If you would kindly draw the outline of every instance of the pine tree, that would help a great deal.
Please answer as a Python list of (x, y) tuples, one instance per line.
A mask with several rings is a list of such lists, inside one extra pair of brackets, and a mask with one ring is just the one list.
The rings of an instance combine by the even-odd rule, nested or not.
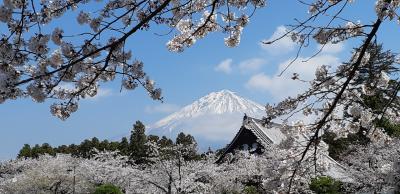
[(71, 154), (71, 153), (68, 146), (66, 145), (62, 145), (58, 146), (56, 149), (55, 147), (55, 152), (58, 153), (67, 154)]
[(147, 148), (146, 144), (147, 142), (147, 137), (145, 134), (145, 127), (142, 122), (138, 121), (136, 121), (131, 132), (130, 141), (130, 148), (129, 150), (131, 158), (137, 162), (135, 163), (143, 163), (144, 161), (144, 157), (146, 156)]
[(39, 144), (34, 144), (36, 145), (32, 148), (31, 153), (31, 157), (34, 158), (38, 158), (41, 153), (41, 146), (40, 148)]
[(43, 143), (40, 149), (40, 154), (47, 154), (55, 156), (54, 155), (56, 154), (54, 150), (51, 145), (47, 143)]
[(111, 150), (110, 146), (110, 142), (109, 141), (105, 139), (106, 140), (101, 141), (99, 145), (99, 148), (97, 148), (101, 151), (104, 151)]
[(158, 144), (161, 145), (159, 146), (163, 148), (172, 146), (173, 145), (173, 141), (165, 136), (161, 136), (163, 137), (158, 141)]
[(78, 155), (79, 157), (79, 146), (74, 144), (70, 144), (72, 145), (69, 145), (67, 150), (69, 151), (67, 152), (72, 154), (72, 155), (77, 157)]
[(27, 158), (32, 157), (32, 152), (31, 148), (29, 144), (24, 144), (23, 148), (19, 151), (18, 158)]
[(148, 135), (147, 139), (149, 140), (147, 141), (156, 142), (156, 143), (159, 142), (160, 139), (159, 136), (155, 135)]
[(90, 152), (93, 148), (91, 140), (85, 139), (78, 147), (78, 152), (80, 157), (87, 158), (91, 157), (90, 156)]
[(99, 149), (100, 143), (99, 139), (97, 137), (93, 137), (91, 140), (91, 144), (92, 148), (96, 148)]
[(129, 153), (129, 142), (127, 138), (125, 137), (123, 137), (119, 143), (118, 148), (118, 149), (122, 155), (128, 155)]
[(197, 144), (194, 138), (194, 137), (189, 134), (187, 135), (182, 132), (180, 133), (179, 133), (176, 139), (176, 144), (180, 144), (185, 145)]
[(194, 137), (189, 134), (185, 135), (182, 131), (181, 133), (179, 133), (176, 139), (176, 145), (181, 145), (184, 147), (189, 148), (188, 152), (183, 156), (185, 159), (186, 160), (190, 160), (199, 159), (200, 157), (197, 153), (197, 143)]

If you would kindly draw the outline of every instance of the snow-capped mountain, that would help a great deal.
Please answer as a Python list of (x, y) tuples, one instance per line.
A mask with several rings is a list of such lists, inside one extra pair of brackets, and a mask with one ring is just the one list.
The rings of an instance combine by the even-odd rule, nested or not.
[(179, 132), (189, 133), (197, 139), (200, 146), (211, 146), (212, 143), (214, 148), (218, 143), (218, 146), (226, 144), (236, 133), (240, 128), (244, 114), (254, 117), (262, 117), (264, 110), (263, 106), (250, 100), (244, 98), (237, 95), (233, 92), (228, 90), (224, 90), (217, 92), (213, 92), (197, 100), (191, 104), (184, 107), (180, 110), (170, 115), (147, 127), (150, 134), (165, 135), (174, 139)]

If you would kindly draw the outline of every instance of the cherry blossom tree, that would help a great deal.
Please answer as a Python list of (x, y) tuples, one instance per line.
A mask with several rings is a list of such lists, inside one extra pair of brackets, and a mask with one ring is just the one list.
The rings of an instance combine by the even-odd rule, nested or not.
[(55, 157), (48, 155), (44, 155), (36, 159), (20, 159), (0, 164), (0, 171), (1, 176), (0, 183), (0, 192), (3, 193), (72, 193), (73, 188), (78, 193), (88, 193), (93, 185), (85, 179), (78, 175), (80, 171), (79, 165), (83, 162), (80, 159), (74, 158), (69, 155), (58, 155)]
[[(293, 170), (299, 169), (293, 183), (291, 188), (291, 192), (313, 193), (308, 187), (313, 177), (324, 176), (330, 176), (347, 183), (342, 185), (347, 192), (384, 192), (398, 189), (399, 181), (398, 171), (399, 173), (398, 140), (389, 143), (371, 144), (367, 147), (357, 146), (354, 153), (343, 158), (341, 165), (332, 160), (327, 160), (327, 146), (318, 152), (318, 157), (315, 161), (313, 153), (309, 152), (299, 168), (296, 164), (300, 157), (304, 146), (289, 146), (288, 142), (278, 145), (271, 145), (260, 155), (251, 154), (247, 151), (238, 151), (224, 163), (218, 164), (214, 162), (218, 159), (212, 153), (199, 160), (185, 160), (185, 154), (190, 153), (191, 149), (178, 144), (170, 147), (161, 147), (154, 143), (150, 142), (149, 164), (137, 164), (127, 157), (121, 155), (115, 151), (98, 152), (94, 149), (94, 156), (90, 158), (77, 158), (67, 154), (59, 154), (55, 156), (43, 155), (36, 159), (28, 158), (22, 158), (0, 163), (0, 193), (70, 193), (74, 191), (78, 193), (91, 193), (97, 185), (110, 184), (117, 186), (126, 193), (210, 193), (243, 192), (249, 185), (255, 188), (261, 193), (271, 193), (288, 192)], [(342, 168), (346, 171), (337, 171)]]
[(0, 164), (0, 192), (3, 193), (88, 193), (93, 193), (96, 186), (107, 183), (115, 185), (123, 189), (128, 189), (134, 176), (139, 173), (138, 169), (127, 164), (129, 157), (120, 155), (118, 152), (101, 152), (95, 151), (96, 153), (94, 157), (90, 159), (77, 158), (67, 154), (58, 154), (55, 156), (43, 155), (36, 159), (30, 158), (20, 159), (4, 162)]
[[(2, 36), (0, 40), (0, 103), (25, 97), (30, 97), (36, 102), (43, 102), (47, 99), (54, 99), (54, 103), (50, 108), (52, 114), (64, 120), (78, 109), (78, 101), (83, 98), (96, 96), (101, 83), (111, 81), (118, 77), (122, 78), (121, 87), (128, 90), (134, 89), (140, 85), (145, 88), (153, 99), (162, 100), (161, 89), (155, 87), (155, 82), (149, 78), (143, 70), (143, 64), (140, 60), (140, 56), (134, 57), (130, 48), (126, 44), (129, 38), (139, 31), (146, 31), (155, 26), (161, 25), (170, 30), (173, 35), (170, 41), (166, 43), (168, 49), (175, 52), (182, 52), (186, 47), (190, 47), (199, 39), (203, 38), (211, 32), (221, 32), (226, 34), (225, 44), (230, 47), (239, 45), (241, 32), (257, 9), (265, 6), (265, 0), (252, 0), (248, 1), (234, 0), (119, 0), (106, 1), (70, 0), (41, 1), (25, 0), (4, 0), (0, 6), (0, 23)], [(61, 18), (71, 17), (75, 17), (76, 26), (70, 26), (76, 30), (72, 31), (59, 24)]]
[[(0, 163), (0, 193), (72, 193), (72, 189), (79, 193), (89, 193), (93, 191), (96, 185), (107, 184), (112, 184), (117, 186), (127, 193), (208, 193), (241, 192), (249, 185), (256, 185), (259, 190), (264, 192), (277, 191), (286, 191), (293, 162), (294, 158), (286, 158), (293, 154), (275, 146), (270, 147), (265, 155), (252, 155), (247, 152), (239, 151), (230, 162), (219, 164), (215, 163), (216, 157), (212, 154), (205, 156), (199, 160), (185, 160), (185, 155), (191, 152), (190, 146), (175, 145), (162, 148), (158, 145), (150, 142), (149, 164), (136, 164), (127, 157), (113, 151), (100, 152), (94, 151), (94, 156), (89, 159), (72, 157), (68, 154), (59, 154), (55, 156), (45, 155), (40, 156), (36, 159), (28, 158), (21, 158), (16, 160)], [(294, 187), (300, 191), (307, 191), (309, 179), (314, 173), (312, 168), (305, 168), (301, 171), (304, 177), (300, 179), (296, 179), (298, 184)], [(307, 166), (312, 166), (313, 160), (308, 160), (312, 163), (302, 163)]]
[(216, 169), (218, 168), (213, 157), (207, 157), (203, 159), (188, 159), (187, 156), (191, 154), (196, 146), (195, 144), (188, 145), (176, 144), (169, 146), (161, 146), (153, 141), (147, 142), (148, 150), (147, 164), (136, 165), (135, 168), (140, 170), (140, 173), (136, 174), (129, 190), (134, 193), (145, 193), (151, 191), (154, 193), (193, 193), (210, 192), (212, 187), (208, 175), (206, 178), (201, 176), (206, 172), (215, 173)]
[(374, 144), (370, 144), (367, 146), (354, 146), (355, 151), (342, 159), (344, 165), (348, 167), (350, 173), (354, 179), (354, 185), (350, 187), (352, 192), (371, 192), (382, 193), (399, 192), (400, 183), (399, 170), (399, 164), (400, 160), (399, 155), (400, 150), (399, 147), (399, 140), (396, 139), (387, 143)]
[[(370, 6), (375, 6), (376, 20), (369, 24), (362, 24), (355, 18), (346, 18), (342, 15), (346, 8), (351, 6), (352, 0), (317, 0), (308, 2), (300, 1), (310, 7), (309, 11), (310, 17), (304, 20), (297, 20), (297, 24), (289, 25), (286, 33), (274, 40), (263, 43), (272, 44), (278, 40), (288, 36), (295, 42), (299, 44), (299, 49), (296, 57), (287, 66), (282, 73), (296, 61), (303, 48), (307, 46), (312, 41), (322, 45), (321, 49), (310, 58), (318, 55), (326, 44), (334, 44), (351, 39), (358, 39), (362, 41), (361, 45), (353, 51), (351, 58), (346, 62), (336, 67), (331, 67), (320, 64), (315, 73), (315, 79), (308, 81), (310, 85), (309, 89), (294, 97), (289, 97), (277, 104), (266, 106), (267, 115), (265, 119), (266, 124), (273, 120), (281, 119), (285, 122), (295, 114), (301, 114), (305, 117), (311, 117), (312, 122), (308, 123), (297, 122), (296, 127), (308, 137), (308, 142), (303, 151), (301, 156), (297, 161), (298, 168), (293, 171), (289, 188), (294, 184), (295, 177), (298, 172), (302, 163), (310, 151), (316, 153), (321, 142), (321, 137), (326, 130), (336, 133), (338, 137), (344, 137), (359, 130), (374, 143), (389, 142), (390, 138), (382, 128), (373, 123), (387, 118), (391, 123), (399, 123), (399, 97), (400, 83), (398, 79), (399, 58), (389, 51), (384, 53), (377, 42), (377, 33), (383, 23), (400, 19), (397, 13), (400, 5), (400, 1), (394, 0), (378, 0)], [(379, 96), (381, 103), (379, 109), (372, 109), (365, 100), (370, 96)], [(298, 73), (293, 76), (294, 80), (304, 81)]]

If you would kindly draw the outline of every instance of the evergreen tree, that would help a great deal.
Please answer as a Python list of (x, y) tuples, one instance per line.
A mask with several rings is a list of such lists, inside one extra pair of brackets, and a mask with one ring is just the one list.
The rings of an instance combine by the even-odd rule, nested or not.
[(104, 151), (111, 150), (110, 147), (110, 142), (107, 140), (103, 140), (96, 149), (98, 149), (100, 151)]
[(113, 142), (109, 142), (108, 149), (110, 151), (115, 151), (119, 149), (119, 142), (117, 142), (111, 141)]
[(194, 137), (189, 134), (187, 135), (182, 132), (180, 133), (179, 133), (176, 139), (176, 144), (180, 144), (185, 145), (197, 144), (197, 143), (194, 138)]
[(129, 143), (127, 138), (125, 137), (123, 137), (119, 143), (118, 148), (118, 149), (122, 155), (129, 155)]
[(145, 134), (145, 127), (142, 122), (138, 121), (136, 121), (131, 132), (130, 141), (130, 150), (129, 148), (131, 158), (135, 160), (138, 163), (143, 163), (144, 161), (144, 157), (146, 156), (147, 148), (146, 144), (147, 142), (147, 137)]
[(60, 145), (62, 146), (58, 146), (58, 147), (54, 149), (56, 153), (71, 154), (71, 151), (70, 151), (68, 146), (66, 145)]
[(179, 144), (190, 149), (189, 150), (183, 157), (186, 159), (184, 160), (189, 160), (200, 159), (200, 155), (197, 154), (197, 143), (194, 137), (189, 134), (187, 134), (187, 135), (182, 132), (180, 133), (179, 133), (176, 139), (176, 144), (179, 145)]
[(24, 144), (24, 145), (20, 151), (19, 150), (18, 158), (27, 158), (32, 157), (32, 152), (31, 148), (29, 144)]
[(31, 153), (31, 157), (34, 158), (38, 158), (41, 153), (41, 149), (39, 145), (40, 144), (34, 144), (36, 145), (32, 148)]
[(173, 141), (165, 136), (161, 136), (163, 137), (158, 141), (158, 144), (161, 145), (159, 146), (163, 148), (172, 146), (173, 145)]
[(71, 153), (72, 155), (77, 157), (78, 155), (79, 157), (79, 146), (74, 144), (72, 144), (68, 146), (68, 153)]
[(90, 152), (93, 148), (91, 140), (85, 139), (78, 147), (78, 152), (79, 156), (85, 158), (89, 158), (90, 156)]
[[(373, 95), (362, 95), (361, 98), (364, 104), (371, 109), (374, 113), (379, 114), (383, 114), (381, 118), (374, 121), (375, 126), (382, 127), (387, 134), (393, 137), (399, 137), (400, 133), (400, 125), (395, 123), (391, 123), (389, 119), (385, 117), (385, 112), (387, 109), (389, 104), (394, 107), (400, 107), (400, 97), (397, 95), (399, 91), (400, 83), (398, 80), (392, 78), (389, 82), (387, 88), (383, 89), (378, 88), (375, 90)], [(374, 75), (379, 75), (382, 71), (387, 72), (390, 74), (394, 73), (398, 71), (398, 62), (396, 62), (396, 55), (390, 51), (384, 51), (382, 45), (377, 44), (373, 44), (368, 47), (368, 52), (370, 56), (371, 60), (360, 71), (359, 81), (363, 81), (367, 80), (371, 85), (377, 85), (376, 81), (367, 79), (373, 79)]]
[(147, 139), (149, 140), (147, 141), (156, 142), (156, 143), (159, 142), (160, 139), (159, 136), (155, 135), (148, 135)]
[(97, 137), (93, 137), (91, 140), (91, 146), (94, 148), (99, 149), (100, 145), (100, 142), (98, 138)]
[[(111, 142), (107, 140), (100, 141), (98, 138), (94, 137), (90, 139), (86, 139), (78, 145), (73, 144), (69, 145), (61, 145), (55, 148), (53, 148), (50, 144), (46, 143), (40, 145), (36, 144), (32, 149), (28, 143), (24, 145), (19, 152), (18, 157), (32, 158), (36, 158), (44, 154), (49, 154), (55, 156), (57, 153), (70, 154), (75, 157), (86, 158), (90, 158), (94, 154), (93, 150), (96, 149), (100, 151), (114, 151), (118, 150), (122, 155), (130, 156), (137, 164), (148, 162), (147, 154), (148, 150), (147, 142), (151, 141), (157, 143), (160, 148), (170, 148), (176, 145), (180, 145), (185, 150), (183, 156), (185, 160), (201, 159), (201, 155), (197, 154), (197, 143), (193, 136), (182, 133), (178, 134), (175, 145), (173, 141), (165, 136), (161, 137), (154, 135), (145, 136), (145, 126), (138, 120), (134, 125), (131, 134), (130, 139), (123, 137), (120, 142)], [(175, 157), (175, 153), (163, 153), (164, 155), (168, 155), (171, 157)], [(168, 150), (170, 149), (163, 149)]]
[(53, 155), (53, 157), (56, 153), (54, 149), (47, 143), (43, 143), (41, 147), (40, 148), (40, 152), (38, 153), (42, 154), (46, 154)]

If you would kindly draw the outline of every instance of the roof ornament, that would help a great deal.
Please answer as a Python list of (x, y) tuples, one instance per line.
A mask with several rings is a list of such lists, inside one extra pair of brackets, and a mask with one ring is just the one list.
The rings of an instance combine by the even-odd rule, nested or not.
[(269, 116), (267, 117), (263, 117), (262, 119), (262, 123), (263, 127), (264, 127), (268, 126), (271, 122), (272, 118)]
[(246, 125), (249, 121), (249, 119), (247, 118), (249, 118), (245, 112), (244, 115), (242, 125)]

